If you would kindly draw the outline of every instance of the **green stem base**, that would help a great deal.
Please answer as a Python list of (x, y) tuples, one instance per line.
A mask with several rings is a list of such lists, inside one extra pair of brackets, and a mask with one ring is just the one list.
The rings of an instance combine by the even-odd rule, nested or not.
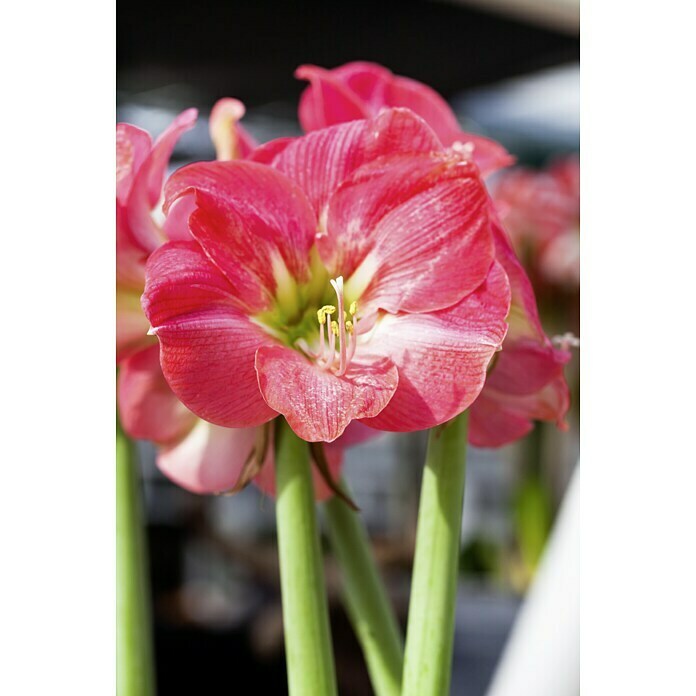
[(337, 692), (321, 551), (316, 521), (316, 510), (307, 443), (297, 437), (283, 419), (279, 419), (276, 434), (276, 484), (277, 494), (276, 511), (288, 685), (290, 696), (335, 696)]
[[(335, 496), (325, 504), (327, 530), (336, 557), (341, 567), (344, 598), (348, 614), (363, 651), (373, 688), (377, 696), (399, 696), (401, 689), (401, 680), (403, 665), (403, 642), (396, 619), (373, 558), (368, 537), (359, 515), (342, 500)], [(342, 488), (348, 489), (343, 482)]]
[(117, 565), (117, 696), (153, 696), (155, 692), (150, 601), (150, 592), (144, 522), (136, 456), (133, 443), (117, 427), (116, 446), (116, 484), (117, 538), (116, 543)]
[(431, 430), (421, 491), (404, 665), (403, 696), (447, 696), (450, 685), (461, 525), (464, 492), (468, 418), (466, 412), (447, 423)]

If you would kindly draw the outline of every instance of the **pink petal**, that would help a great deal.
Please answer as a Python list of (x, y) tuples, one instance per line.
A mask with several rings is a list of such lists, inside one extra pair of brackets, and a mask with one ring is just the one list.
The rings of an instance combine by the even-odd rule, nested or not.
[(521, 339), (513, 342), (506, 341), (493, 369), (487, 381), (486, 387), (513, 395), (521, 396), (528, 395), (540, 390), (551, 381), (563, 375), (563, 368), (570, 358), (570, 354), (528, 339)]
[(263, 144), (259, 146), (249, 154), (248, 159), (263, 164), (271, 164), (277, 155), (278, 155), (292, 142), (298, 138), (291, 137), (281, 137)]
[(343, 434), (333, 443), (331, 443), (331, 447), (347, 447), (362, 444), (382, 435), (381, 431), (371, 428), (359, 421), (353, 421), (347, 427)]
[(383, 108), (390, 106), (408, 106), (399, 104), (388, 104), (386, 95), (390, 84), (394, 79), (393, 73), (385, 67), (378, 64), (362, 61), (353, 61), (345, 64), (328, 72), (335, 77), (340, 79), (353, 93), (369, 106), (371, 115), (375, 115)]
[(462, 131), (457, 141), (472, 148), (472, 158), (474, 162), (480, 169), (482, 176), (486, 177), (491, 174), (499, 170), (514, 164), (516, 160), (504, 147), (494, 140), (468, 132)]
[(452, 418), (466, 409), (481, 392), (490, 361), (502, 343), (506, 330), (505, 317), (509, 309), (510, 293), (507, 279), (500, 265), (495, 263), (484, 284), (453, 307), (429, 314), (386, 315), (377, 325), (369, 344), (371, 349), (388, 356), (396, 363), (399, 373), (399, 385), (393, 398), (379, 415), (364, 421), (368, 426), (385, 430), (407, 431), (431, 428)]
[(533, 424), (530, 419), (505, 409), (495, 396), (489, 395), (485, 389), (474, 403), (470, 409), (468, 439), (471, 444), (478, 447), (496, 448), (515, 441), (527, 435), (533, 429)]
[(332, 125), (369, 117), (372, 113), (357, 95), (339, 79), (334, 76), (332, 72), (312, 65), (302, 65), (295, 72), (295, 76), (299, 79), (305, 79), (310, 81), (310, 85), (301, 95), (298, 112), (300, 123), (305, 132), (313, 131)]
[(121, 363), (119, 370), (117, 391), (120, 420), (125, 431), (131, 437), (149, 440), (161, 444), (174, 442), (186, 435), (198, 419), (177, 399), (164, 378), (159, 364), (159, 346), (153, 345), (130, 356)]
[[(479, 286), (486, 277), (495, 256), (488, 215), (488, 197), (475, 165), (444, 152), (385, 157), (359, 169), (339, 189), (329, 202), (326, 234), (317, 239), (320, 255), (334, 276), (343, 274), (349, 288), (354, 283), (368, 287), (360, 302), (361, 307), (376, 305), (390, 312), (405, 311), (429, 311), (449, 307)], [(350, 281), (356, 270), (360, 280)]]
[(156, 141), (148, 156), (134, 176), (126, 207), (128, 228), (135, 241), (145, 250), (152, 251), (163, 241), (161, 233), (151, 214), (162, 194), (162, 186), (171, 155), (175, 145), (183, 133), (194, 127), (198, 112), (193, 108), (181, 113)]
[(454, 113), (443, 97), (430, 87), (413, 79), (395, 76), (387, 88), (385, 94), (385, 105), (406, 107), (410, 109), (426, 121), (438, 136), (444, 145), (450, 145), (454, 142), (461, 139), (461, 129)]
[(180, 169), (167, 181), (165, 212), (181, 197), (194, 192), (197, 208), (189, 218), (189, 229), (208, 256), (227, 278), (240, 298), (246, 302), (249, 311), (256, 312), (265, 309), (276, 290), (275, 265), (281, 261), (292, 277), (302, 282), (309, 279), (309, 252), (314, 243), (316, 220), (304, 195), (291, 180), (269, 167), (252, 162), (237, 161), (233, 162), (200, 162)]
[(200, 494), (225, 492), (234, 489), (240, 481), (245, 465), (255, 446), (257, 428), (222, 428), (197, 418), (197, 423), (188, 435), (177, 444), (159, 451), (157, 457), (157, 465), (165, 475), (180, 486), (194, 493)]
[(238, 123), (245, 114), (245, 107), (241, 101), (231, 98), (224, 98), (217, 101), (211, 112), (209, 122), (210, 137), (214, 144), (218, 161), (225, 161), (246, 158), (257, 146), (253, 138)]
[(126, 203), (132, 186), (134, 176), (139, 170), (150, 152), (152, 145), (151, 137), (147, 132), (130, 124), (120, 122), (116, 127), (116, 193), (117, 201), (123, 205)]
[(519, 396), (486, 387), (481, 395), (471, 407), (469, 429), (469, 440), (473, 445), (481, 447), (499, 447), (512, 442), (526, 435), (533, 427), (533, 420), (539, 420), (553, 422), (564, 431), (568, 426), (564, 419), (570, 404), (570, 393), (562, 373), (550, 382), (539, 391), (525, 396)]
[(196, 207), (194, 195), (186, 195), (177, 200), (169, 209), (163, 225), (164, 236), (171, 241), (192, 241), (193, 239), (189, 227), (189, 220), (190, 216)]
[(309, 198), (320, 221), (329, 197), (337, 188), (355, 169), (384, 155), (402, 152), (428, 152), (440, 150), (442, 146), (433, 132), (419, 117), (404, 109), (388, 109), (372, 118), (333, 126), (284, 143), (282, 148), (271, 162), (272, 166), (296, 181)]
[(386, 405), (394, 393), (398, 380), (397, 370), (389, 358), (379, 358), (361, 363), (354, 359), (344, 377), (338, 377), (332, 373), (319, 368), (296, 351), (281, 346), (259, 348), (256, 359), (259, 385), (268, 405), (285, 416), (292, 429), (305, 440), (332, 442), (340, 436), (352, 420), (366, 418), (377, 415)]
[(182, 402), (196, 414), (212, 423), (228, 427), (244, 427), (262, 424), (276, 415), (266, 404), (259, 391), (254, 364), (255, 351), (262, 345), (273, 345), (273, 339), (236, 308), (237, 302), (226, 279), (208, 259), (195, 242), (169, 242), (156, 251), (148, 260), (146, 289), (143, 298), (143, 308), (160, 341), (162, 370), (172, 389)]

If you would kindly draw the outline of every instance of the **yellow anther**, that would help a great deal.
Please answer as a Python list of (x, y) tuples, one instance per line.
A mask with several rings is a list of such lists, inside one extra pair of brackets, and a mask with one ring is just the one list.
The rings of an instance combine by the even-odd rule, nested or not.
[(357, 302), (353, 301), (350, 306), (349, 309), (349, 314), (354, 317), (357, 311)]
[(324, 325), (326, 322), (326, 316), (334, 314), (336, 310), (335, 306), (331, 305), (325, 305), (317, 311), (317, 318), (320, 325)]
[(330, 325), (332, 333), (336, 336), (339, 336), (339, 327), (337, 322), (336, 321), (332, 321)]
[(345, 325), (347, 333), (352, 333), (353, 329), (353, 325), (352, 321), (349, 320), (345, 322)]

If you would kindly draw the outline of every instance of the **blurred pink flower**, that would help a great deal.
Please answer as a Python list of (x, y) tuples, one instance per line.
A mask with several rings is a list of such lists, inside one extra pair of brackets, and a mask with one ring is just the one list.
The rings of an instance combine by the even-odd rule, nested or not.
[(443, 145), (456, 147), (473, 159), (484, 176), (494, 171), (512, 164), (514, 160), (500, 144), (487, 138), (466, 132), (461, 129), (453, 112), (445, 100), (431, 87), (412, 79), (395, 75), (382, 65), (366, 62), (352, 62), (330, 70), (311, 65), (300, 66), (295, 73), (298, 78), (307, 80), (311, 83), (302, 94), (299, 106), (300, 123), (306, 132), (317, 130), (335, 124), (374, 116), (384, 107), (407, 107), (425, 120), (435, 132)]
[(578, 157), (567, 157), (555, 163), (545, 171), (536, 171), (524, 168), (517, 168), (501, 174), (495, 186), (493, 195), (506, 229), (510, 235), (515, 247), (533, 273), (546, 283), (563, 286), (571, 289), (578, 288), (580, 276), (580, 173)]
[(193, 200), (189, 229), (195, 241), (168, 242), (149, 257), (143, 306), (160, 344), (161, 365), (169, 385), (185, 405), (207, 421), (226, 427), (258, 427), (282, 413), (299, 436), (310, 441), (335, 442), (353, 420), (377, 429), (403, 431), (427, 428), (446, 421), (466, 409), (480, 392), (490, 360), (502, 343), (511, 294), (506, 275), (494, 258), (488, 197), (477, 168), (454, 150), (443, 151), (432, 129), (406, 109), (392, 109), (366, 120), (355, 121), (262, 146), (252, 157), (256, 162), (195, 163), (181, 169), (170, 178), (165, 189), (165, 211)]

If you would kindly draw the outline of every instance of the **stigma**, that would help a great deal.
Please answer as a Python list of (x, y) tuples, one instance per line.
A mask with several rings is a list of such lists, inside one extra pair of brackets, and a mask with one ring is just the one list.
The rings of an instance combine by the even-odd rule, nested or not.
[[(343, 276), (329, 281), (336, 294), (337, 301), (336, 305), (325, 305), (318, 310), (317, 317), (319, 324), (319, 351), (317, 355), (317, 363), (321, 369), (334, 370), (338, 376), (343, 376), (348, 368), (355, 353), (357, 342), (357, 303), (353, 301), (346, 312), (345, 308)], [(337, 316), (329, 322), (328, 317)]]

